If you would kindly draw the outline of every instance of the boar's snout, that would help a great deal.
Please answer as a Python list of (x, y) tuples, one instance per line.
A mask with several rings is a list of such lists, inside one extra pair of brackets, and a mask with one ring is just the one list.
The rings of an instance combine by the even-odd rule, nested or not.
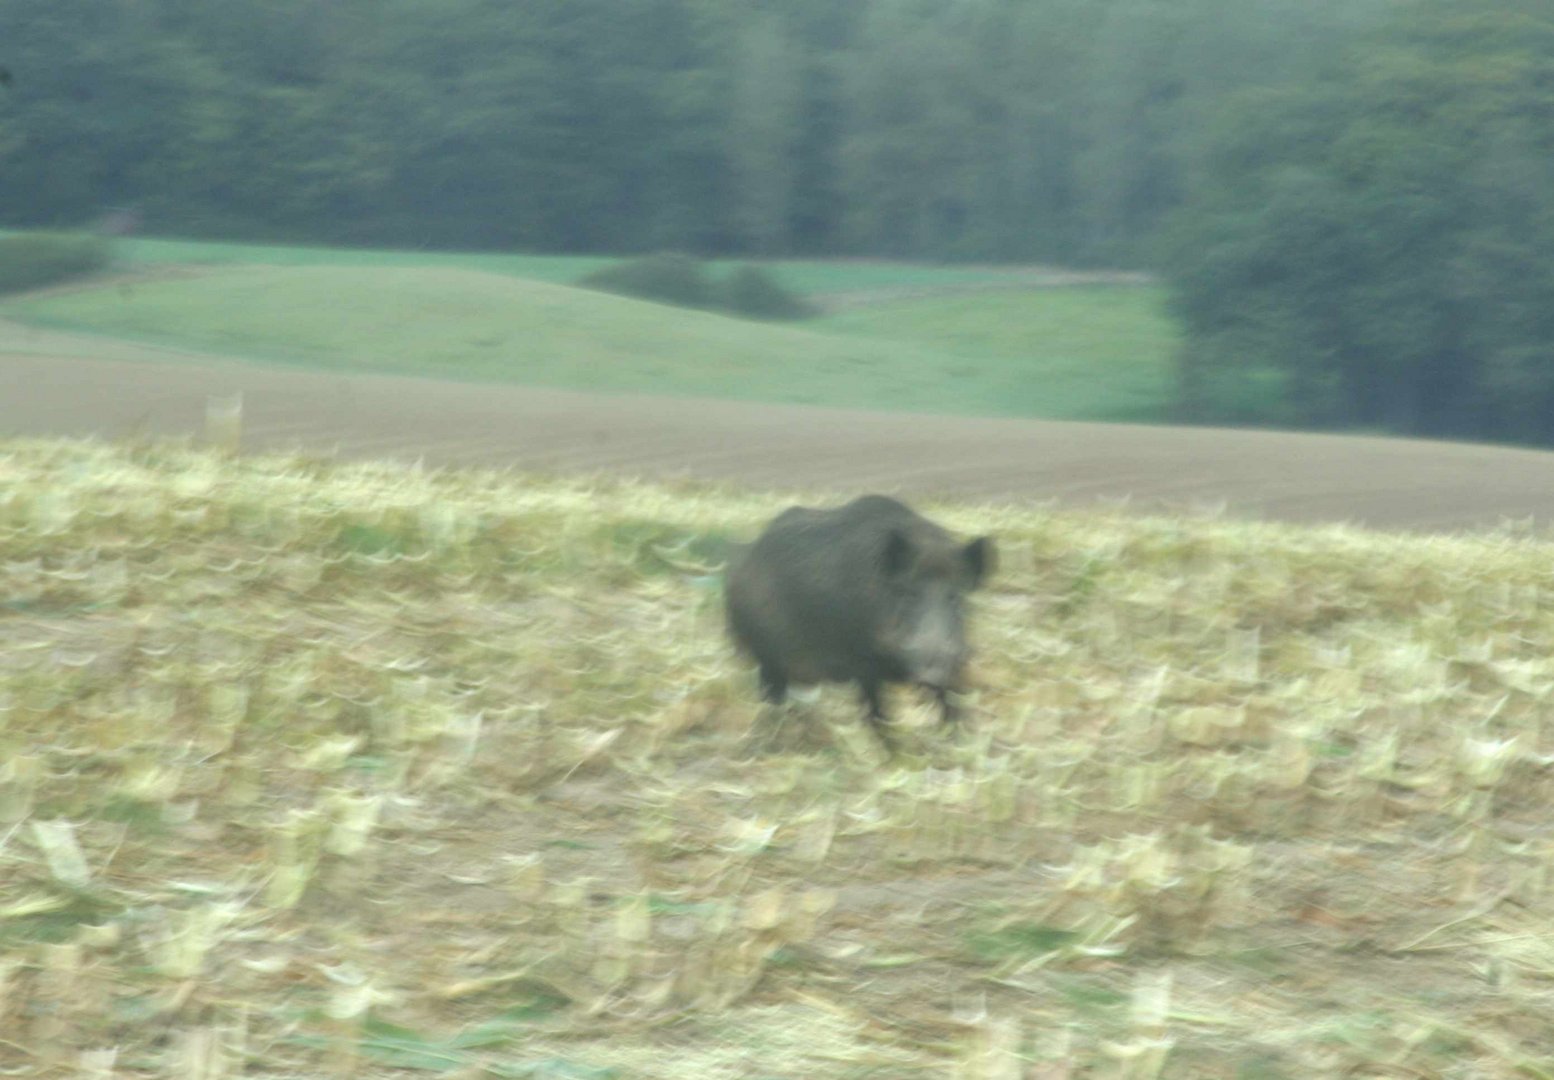
[(955, 689), (960, 673), (964, 668), (965, 654), (962, 652), (953, 656), (941, 655), (923, 659), (914, 663), (911, 681), (936, 690)]
[(932, 590), (912, 614), (908, 630), (897, 646), (899, 659), (906, 672), (907, 680), (937, 689), (948, 689), (954, 686), (968, 659), (969, 649), (966, 642), (959, 596), (947, 590)]

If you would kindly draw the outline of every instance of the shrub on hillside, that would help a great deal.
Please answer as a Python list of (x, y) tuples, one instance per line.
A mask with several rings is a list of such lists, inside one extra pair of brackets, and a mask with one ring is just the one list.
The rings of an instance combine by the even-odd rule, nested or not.
[(717, 307), (717, 290), (700, 261), (682, 254), (664, 253), (637, 258), (605, 267), (586, 276), (578, 283), (585, 287), (637, 298), (696, 308)]
[(749, 318), (764, 319), (798, 319), (813, 315), (816, 311), (801, 297), (784, 288), (768, 270), (747, 264), (738, 268), (722, 281), (713, 280), (703, 262), (687, 255), (665, 253), (628, 260), (593, 272), (579, 281), (580, 286), (631, 297), (692, 308), (718, 310)]
[(809, 303), (780, 284), (772, 274), (763, 268), (745, 264), (734, 270), (723, 284), (723, 306), (734, 313), (752, 318), (781, 320), (798, 319), (812, 316), (816, 312)]
[(24, 233), (0, 238), (0, 293), (10, 293), (43, 286), (96, 272), (108, 265), (110, 250), (107, 241), (99, 237), (76, 234)]

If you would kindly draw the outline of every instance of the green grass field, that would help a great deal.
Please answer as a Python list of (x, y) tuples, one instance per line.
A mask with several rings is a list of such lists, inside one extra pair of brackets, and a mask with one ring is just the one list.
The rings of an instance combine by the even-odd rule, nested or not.
[(461, 267), (342, 265), (220, 266), (194, 275), (21, 298), (0, 307), (0, 313), (28, 323), (330, 370), (382, 371), (459, 379), (482, 379), (615, 392), (638, 391), (944, 413), (1098, 419), (1152, 419), (1164, 408), (1173, 335), (1152, 289), (1087, 287), (977, 294), (901, 303), (797, 325), (766, 324), (651, 304), (519, 277)]
[(1120, 286), (1070, 286), (1032, 291), (998, 291), (871, 306), (821, 319), (810, 325), (819, 330), (873, 340), (892, 340), (962, 358), (967, 371), (980, 371), (985, 363), (1008, 372), (1013, 409), (1024, 415), (1105, 420), (1157, 420), (1171, 392), (1171, 365), (1179, 340), (1165, 309), (1163, 291), (1156, 287)]
[(715, 560), (726, 540), (748, 538), (790, 495), (270, 459), (232, 459), (171, 445), (0, 443), (0, 1070), (15, 1076), (479, 1076), (558, 1080), (747, 1080), (752, 1077), (1133, 1080), (1306, 1080), (1311, 1077), (1554, 1078), (1554, 846), (1552, 546), (1509, 534), (1448, 539), (971, 505), (924, 507), (956, 530), (996, 536), (1001, 568), (968, 609), (978, 651), (963, 734), (938, 731), (928, 703), (893, 692), (903, 754), (887, 762), (840, 688), (783, 711), (764, 710), (721, 630)]
[(242, 266), (397, 268), (414, 267), (475, 270), (567, 284), (615, 260), (603, 257), (359, 248), (130, 238), (115, 241), (116, 258), (130, 267), (198, 266), (221, 267)]
[[(617, 261), (612, 257), (433, 251), (408, 249), (336, 248), (321, 246), (257, 244), (129, 238), (115, 242), (118, 259), (131, 266), (199, 265), (212, 266), (247, 265), (297, 266), (418, 267), (471, 269), (559, 283), (572, 283), (591, 271)], [(886, 287), (956, 285), (1018, 281), (1022, 268), (969, 268), (864, 260), (761, 260), (787, 288), (813, 295)], [(720, 271), (749, 260), (714, 260), (708, 264)]]

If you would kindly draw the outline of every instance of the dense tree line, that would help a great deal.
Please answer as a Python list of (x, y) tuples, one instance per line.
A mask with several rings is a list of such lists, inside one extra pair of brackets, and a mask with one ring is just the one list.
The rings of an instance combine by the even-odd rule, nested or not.
[(1225, 104), (1206, 143), (1188, 199), (1171, 224), (1164, 263), (1189, 334), (1181, 368), (1187, 407), (1194, 417), (1372, 429), (1418, 434), (1554, 442), (1554, 7), (1545, 0), (1427, 0), (1409, 5), (1335, 55), (1319, 77), (1241, 94)]
[(680, 249), (700, 252), (885, 254), (943, 258), (1137, 263), (1145, 240), (1191, 185), (1202, 132), (1228, 92), (1302, 78), (1395, 0), (543, 0), (268, 0), (263, 4), (214, 4), (198, 0), (6, 0), (0, 7), (0, 60), (13, 78), (0, 92), (0, 222), (11, 225), (73, 225), (114, 204), (140, 207), (148, 230), (172, 234), (585, 251)]

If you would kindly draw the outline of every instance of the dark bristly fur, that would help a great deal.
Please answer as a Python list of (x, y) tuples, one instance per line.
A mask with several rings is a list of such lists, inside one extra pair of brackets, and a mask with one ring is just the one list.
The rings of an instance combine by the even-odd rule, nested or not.
[(945, 530), (894, 499), (870, 494), (836, 509), (789, 508), (777, 516), (755, 542), (731, 556), (724, 595), (729, 629), (735, 643), (758, 663), (763, 700), (782, 703), (790, 686), (834, 682), (858, 683), (871, 726), (887, 749), (892, 748), (881, 693), (885, 683), (916, 683), (934, 690), (945, 724), (955, 719), (947, 693), (956, 687), (967, 655), (961, 609), (962, 594), (979, 586), (993, 569), (996, 549), (988, 536), (961, 545)]

